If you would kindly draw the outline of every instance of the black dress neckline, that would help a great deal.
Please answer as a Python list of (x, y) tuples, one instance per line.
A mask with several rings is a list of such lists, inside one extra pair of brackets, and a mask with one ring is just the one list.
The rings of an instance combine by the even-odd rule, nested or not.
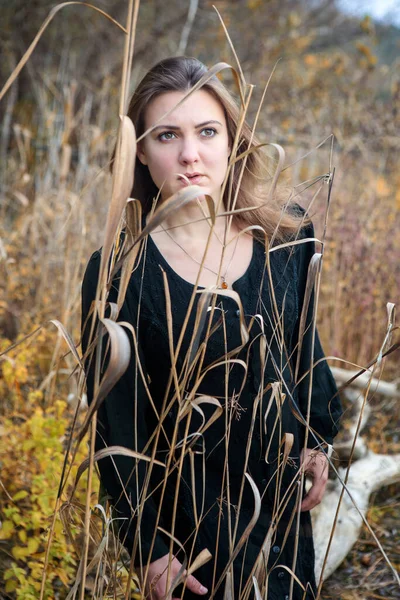
[[(152, 238), (151, 235), (148, 235), (148, 240), (163, 266), (179, 281), (192, 289), (196, 286), (180, 275), (176, 271), (165, 258)], [(252, 253), (250, 261), (244, 273), (231, 284), (228, 289), (232, 289), (235, 290), (235, 287), (240, 286), (243, 281), (246, 280), (254, 264), (256, 257), (256, 241), (253, 236), (252, 243)], [(208, 289), (204, 286), (198, 285), (196, 289)], [(217, 290), (221, 290), (218, 287)]]

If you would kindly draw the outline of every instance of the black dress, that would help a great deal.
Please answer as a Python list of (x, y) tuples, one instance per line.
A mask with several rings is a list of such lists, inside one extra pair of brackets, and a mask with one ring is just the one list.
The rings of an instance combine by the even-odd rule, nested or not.
[[(115, 444), (142, 451), (171, 468), (165, 479), (166, 468), (154, 465), (149, 474), (149, 463), (121, 456), (103, 459), (99, 463), (102, 482), (115, 505), (120, 538), (131, 553), (134, 547), (134, 565), (145, 564), (150, 555), (153, 561), (169, 552), (172, 529), (175, 491), (179, 481), (174, 532), (173, 553), (183, 562), (183, 546), (190, 564), (204, 547), (212, 553), (213, 559), (193, 574), (218, 598), (223, 598), (225, 582), (221, 577), (232, 553), (253, 515), (255, 502), (250, 480), (242, 475), (247, 472), (261, 496), (261, 509), (256, 525), (234, 559), (231, 571), (235, 600), (251, 582), (251, 574), (265, 539), (269, 533), (264, 568), (268, 577), (268, 599), (288, 599), (294, 554), (296, 554), (293, 599), (312, 598), (312, 592), (303, 592), (315, 588), (313, 543), (309, 512), (297, 513), (295, 508), (299, 493), (299, 458), (305, 435), (304, 417), (307, 413), (310, 377), (301, 377), (310, 369), (313, 333), (311, 302), (299, 354), (298, 337), (309, 263), (315, 249), (312, 242), (270, 252), (270, 278), (265, 268), (265, 248), (259, 241), (253, 240), (253, 255), (248, 270), (232, 286), (240, 299), (249, 336), (245, 344), (237, 296), (225, 295), (219, 289), (207, 298), (201, 290), (196, 294), (182, 338), (181, 334), (194, 288), (169, 266), (149, 236), (145, 250), (130, 280), (125, 301), (117, 320), (132, 323), (136, 332), (137, 344), (127, 371), (109, 394), (99, 410), (96, 449)], [(323, 359), (313, 369), (308, 446), (314, 448), (321, 441), (331, 444), (336, 433), (341, 411), (334, 381), (327, 363)], [(82, 288), (82, 324), (86, 321), (95, 294), (101, 254), (95, 251), (88, 264)], [(89, 402), (93, 396), (93, 361), (86, 363)], [(218, 408), (205, 400), (209, 396), (220, 403), (219, 415), (207, 429), (203, 427)], [(175, 353), (180, 340), (180, 348), (176, 358), (176, 376), (171, 378), (171, 344)], [(314, 363), (324, 356), (317, 334), (314, 341)], [(117, 301), (118, 275), (110, 292), (109, 302)], [(84, 353), (87, 349), (89, 325), (84, 328), (82, 343)], [(303, 231), (303, 237), (314, 237), (310, 226)], [(124, 482), (126, 493), (121, 493), (120, 481)], [(138, 522), (138, 497), (142, 507)], [(185, 598), (196, 597), (185, 590)], [(170, 447), (175, 432), (174, 451)], [(185, 414), (184, 405), (192, 407)]]

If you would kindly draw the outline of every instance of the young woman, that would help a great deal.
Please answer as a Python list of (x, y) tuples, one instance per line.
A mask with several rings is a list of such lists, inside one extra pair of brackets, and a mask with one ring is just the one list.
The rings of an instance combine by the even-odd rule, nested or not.
[[(132, 196), (142, 204), (142, 227), (151, 222), (153, 211), (191, 184), (200, 188), (196, 199), (166, 213), (166, 217), (143, 241), (117, 321), (130, 323), (131, 358), (129, 367), (98, 410), (97, 447), (124, 446), (147, 456), (149, 460), (114, 456), (99, 461), (102, 482), (111, 500), (121, 541), (131, 553), (147, 597), (159, 600), (172, 588), (172, 597), (251, 597), (254, 592), (253, 575), (269, 599), (312, 598), (315, 589), (313, 546), (309, 510), (321, 501), (328, 475), (326, 451), (337, 431), (340, 408), (336, 388), (313, 324), (313, 295), (308, 293), (308, 269), (314, 253), (313, 227), (301, 208), (279, 202), (277, 194), (270, 195), (270, 181), (264, 184), (266, 159), (260, 149), (245, 153), (258, 144), (245, 123), (238, 134), (239, 108), (215, 75), (185, 98), (207, 72), (206, 66), (193, 58), (180, 57), (164, 60), (150, 70), (133, 93), (128, 113), (139, 136), (150, 129), (139, 143)], [(90, 354), (89, 335), (101, 255), (95, 251), (87, 267), (82, 292), (83, 349), (86, 357), (88, 397), (93, 398), (94, 356)], [(206, 548), (213, 558), (188, 576), (193, 561)], [(119, 274), (110, 287), (108, 302), (117, 302)], [(302, 472), (310, 474), (312, 488), (304, 494)], [(298, 239), (300, 244), (283, 244)]]

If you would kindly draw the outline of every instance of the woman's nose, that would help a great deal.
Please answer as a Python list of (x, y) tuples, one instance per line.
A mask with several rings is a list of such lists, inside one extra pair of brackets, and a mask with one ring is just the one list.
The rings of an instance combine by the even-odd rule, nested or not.
[(181, 163), (186, 165), (195, 163), (199, 160), (198, 149), (197, 144), (195, 139), (184, 139), (181, 146), (179, 159)]

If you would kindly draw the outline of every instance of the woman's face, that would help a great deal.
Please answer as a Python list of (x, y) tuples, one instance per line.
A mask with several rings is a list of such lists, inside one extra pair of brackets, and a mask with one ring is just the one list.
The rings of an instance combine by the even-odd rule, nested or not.
[[(188, 184), (180, 175), (185, 175), (191, 183), (201, 186), (217, 202), (226, 173), (230, 148), (226, 121), (222, 105), (206, 90), (198, 90), (190, 95), (185, 102), (160, 121), (154, 130), (139, 143), (138, 159), (147, 166), (154, 183), (160, 191), (163, 201)], [(145, 129), (153, 126), (161, 117), (175, 106), (184, 97), (185, 92), (172, 91), (164, 93), (155, 98), (146, 109), (145, 118)]]

